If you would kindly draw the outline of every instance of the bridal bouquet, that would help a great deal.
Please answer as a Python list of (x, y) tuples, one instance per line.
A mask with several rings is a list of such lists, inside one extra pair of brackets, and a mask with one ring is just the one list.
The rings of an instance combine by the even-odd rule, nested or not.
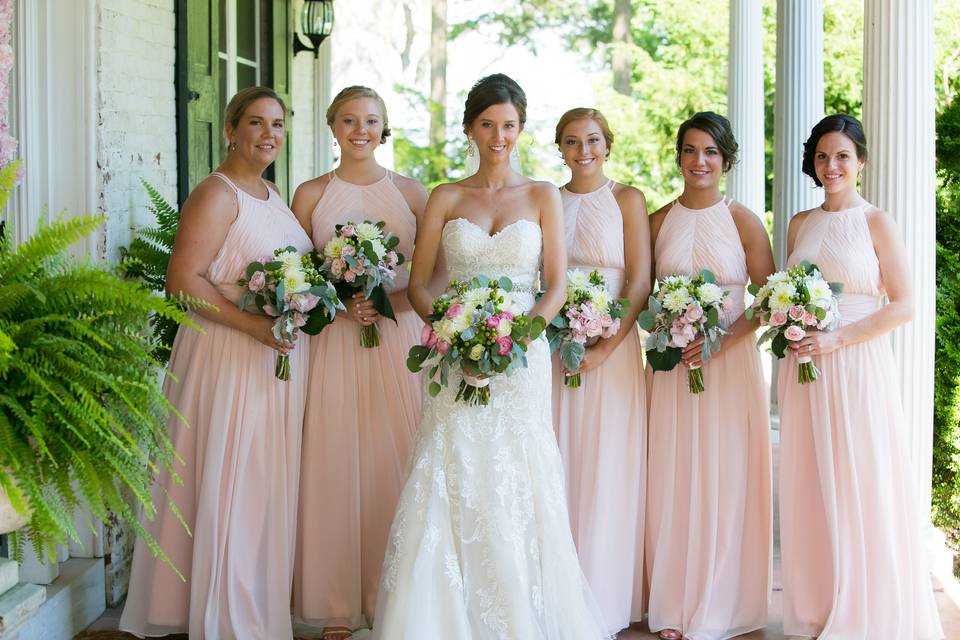
[[(364, 297), (372, 301), (374, 307), (379, 314), (395, 321), (393, 310), (384, 287), (393, 285), (397, 265), (403, 264), (404, 256), (395, 250), (400, 240), (394, 233), (384, 231), (385, 221), (374, 223), (366, 220), (358, 224), (351, 222), (335, 225), (335, 236), (327, 242), (319, 256), (321, 273), (333, 283), (341, 299), (347, 299), (357, 292), (363, 292)], [(361, 328), (360, 341), (362, 347), (371, 348), (380, 345), (380, 333), (375, 323)]]
[[(836, 328), (840, 320), (837, 295), (842, 291), (842, 283), (826, 282), (816, 265), (803, 261), (789, 269), (772, 274), (762, 288), (752, 283), (747, 289), (755, 297), (753, 303), (745, 312), (746, 317), (751, 318), (756, 314), (762, 325), (769, 327), (758, 340), (758, 346), (770, 341), (771, 352), (781, 360), (789, 343), (803, 339), (809, 330), (828, 331)], [(816, 380), (819, 373), (810, 356), (799, 357), (799, 383), (808, 383)]]
[[(278, 343), (285, 341), (293, 342), (296, 338), (298, 330), (310, 335), (316, 334), (334, 318), (338, 309), (344, 309), (333, 286), (317, 271), (310, 255), (300, 255), (295, 247), (289, 246), (283, 249), (276, 249), (273, 255), (250, 263), (246, 269), (246, 277), (240, 279), (237, 284), (245, 289), (238, 303), (240, 309), (246, 311), (257, 311), (276, 319), (273, 325), (273, 334)], [(275, 377), (285, 381), (290, 379), (289, 360), (287, 355), (278, 354), (275, 366)]]
[[(619, 331), (621, 318), (625, 315), (625, 308), (630, 304), (627, 299), (617, 299), (612, 297), (601, 274), (596, 269), (588, 275), (582, 270), (569, 270), (566, 277), (566, 301), (558, 314), (546, 328), (551, 351), (558, 351), (564, 368), (570, 371), (577, 371), (584, 357), (586, 346), (592, 345), (601, 338), (610, 338)], [(581, 376), (579, 372), (565, 379), (565, 385), (574, 388), (581, 386)]]
[[(694, 277), (674, 274), (659, 280), (657, 293), (650, 296), (647, 309), (640, 314), (638, 321), (641, 327), (650, 333), (645, 346), (648, 361), (654, 371), (670, 371), (680, 362), (683, 350), (700, 335), (704, 337), (700, 358), (705, 361), (720, 348), (720, 337), (726, 333), (720, 326), (719, 315), (730, 293), (715, 284), (715, 277), (710, 271), (704, 270)], [(691, 393), (701, 393), (704, 389), (702, 370), (698, 366), (688, 368), (688, 388)]]
[(427, 370), (430, 381), (428, 391), (433, 397), (448, 385), (451, 371), (460, 371), (463, 375), (455, 398), (473, 405), (488, 405), (490, 401), (489, 381), (491, 377), (527, 366), (525, 340), (536, 339), (545, 328), (545, 320), (540, 317), (530, 317), (521, 313), (511, 296), (512, 282), (505, 276), (496, 281), (480, 274), (468, 282), (452, 281), (447, 292), (434, 301), (430, 322), (423, 327), (421, 344), (410, 349), (407, 365), (412, 372)]

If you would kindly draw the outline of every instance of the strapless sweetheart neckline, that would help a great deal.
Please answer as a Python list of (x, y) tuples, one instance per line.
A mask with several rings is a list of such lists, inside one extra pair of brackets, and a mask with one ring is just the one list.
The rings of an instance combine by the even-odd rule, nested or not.
[(492, 239), (502, 234), (513, 227), (522, 223), (526, 223), (540, 230), (539, 224), (525, 218), (520, 218), (506, 225), (492, 234), (489, 233), (477, 224), (467, 218), (457, 217), (446, 221), (444, 225), (444, 231), (449, 224), (459, 221), (465, 223), (488, 238)]

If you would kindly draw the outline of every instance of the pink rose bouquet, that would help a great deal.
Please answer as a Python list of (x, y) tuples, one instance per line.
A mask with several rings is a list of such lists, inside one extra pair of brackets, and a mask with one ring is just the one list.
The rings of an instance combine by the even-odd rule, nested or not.
[[(625, 314), (625, 309), (629, 304), (628, 299), (616, 299), (611, 295), (601, 274), (596, 269), (589, 274), (579, 270), (569, 270), (566, 277), (566, 301), (558, 314), (546, 328), (551, 351), (558, 352), (563, 366), (569, 371), (577, 371), (582, 363), (586, 347), (595, 343), (600, 339), (613, 337), (620, 330), (620, 320)], [(565, 379), (565, 385), (574, 388), (580, 387), (582, 382), (581, 374), (577, 373)]]
[[(395, 250), (400, 240), (394, 233), (384, 231), (385, 221), (374, 223), (366, 220), (360, 223), (349, 222), (335, 226), (335, 234), (318, 255), (321, 273), (334, 285), (341, 299), (347, 299), (357, 292), (363, 292), (365, 298), (371, 300), (375, 308), (380, 315), (396, 321), (385, 287), (393, 285), (397, 267), (404, 262), (404, 256)], [(360, 339), (361, 345), (366, 348), (380, 346), (380, 333), (375, 323), (361, 328)]]
[(452, 281), (446, 293), (434, 301), (430, 322), (422, 330), (421, 344), (410, 348), (407, 365), (412, 372), (427, 370), (430, 381), (428, 392), (434, 397), (449, 384), (451, 372), (460, 371), (461, 377), (456, 399), (475, 405), (488, 405), (490, 401), (489, 381), (491, 377), (527, 366), (526, 356), (527, 340), (536, 339), (544, 329), (547, 322), (541, 317), (532, 318), (522, 313), (511, 297), (512, 283), (506, 276), (495, 281), (481, 274), (467, 283)]
[[(796, 342), (802, 339), (811, 331), (828, 331), (837, 327), (840, 320), (837, 295), (842, 291), (842, 283), (826, 282), (816, 265), (803, 261), (790, 269), (772, 274), (763, 286), (749, 285), (748, 290), (756, 298), (744, 314), (749, 318), (757, 316), (763, 326), (768, 327), (758, 341), (758, 347), (769, 341), (771, 350), (776, 357), (782, 359), (790, 342)], [(819, 373), (810, 356), (799, 356), (799, 383), (808, 383), (816, 380)]]
[[(317, 270), (310, 255), (300, 255), (293, 246), (275, 250), (274, 255), (250, 263), (246, 270), (246, 277), (240, 279), (237, 284), (245, 289), (238, 303), (240, 310), (259, 312), (276, 319), (273, 326), (274, 336), (278, 343), (285, 341), (294, 342), (299, 331), (312, 335), (320, 332), (335, 316), (338, 309), (344, 309), (334, 288)], [(283, 381), (289, 380), (289, 357), (279, 353), (275, 365), (275, 376)]]
[[(658, 280), (656, 293), (650, 296), (647, 309), (640, 314), (638, 321), (641, 327), (649, 332), (645, 347), (648, 361), (654, 371), (670, 371), (681, 361), (683, 350), (700, 336), (704, 337), (701, 354), (702, 360), (707, 361), (720, 347), (720, 337), (727, 332), (720, 326), (719, 315), (730, 293), (715, 283), (715, 276), (707, 269), (694, 277), (674, 274)], [(703, 373), (698, 366), (688, 368), (688, 388), (691, 393), (701, 393), (704, 389)]]

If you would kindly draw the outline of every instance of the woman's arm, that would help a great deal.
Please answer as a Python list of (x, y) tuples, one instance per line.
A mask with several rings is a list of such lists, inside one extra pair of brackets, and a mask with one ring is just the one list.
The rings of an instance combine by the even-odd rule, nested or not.
[(563, 210), (561, 197), (557, 188), (549, 183), (539, 183), (532, 186), (532, 194), (539, 207), (541, 233), (543, 241), (543, 263), (541, 280), (547, 284), (547, 289), (529, 312), (530, 317), (540, 316), (548, 323), (556, 316), (566, 299), (566, 279), (567, 255), (563, 221)]
[(411, 306), (425, 322), (433, 310), (432, 305), (434, 298), (429, 286), (437, 263), (443, 229), (447, 215), (457, 197), (457, 187), (450, 185), (440, 185), (434, 189), (427, 201), (423, 215), (418, 219), (415, 250), (411, 262), (411, 270), (407, 293)]
[(292, 344), (278, 345), (272, 331), (273, 320), (265, 316), (242, 311), (233, 303), (226, 299), (206, 277), (207, 270), (221, 248), (228, 232), (238, 213), (238, 201), (235, 193), (218, 178), (210, 177), (199, 184), (189, 196), (181, 211), (181, 218), (166, 275), (166, 291), (175, 296), (182, 292), (191, 297), (201, 299), (218, 308), (199, 308), (195, 312), (203, 317), (243, 332), (272, 348), (285, 353), (293, 348)]
[[(423, 217), (427, 201), (426, 189), (417, 181), (400, 175), (395, 175), (394, 180), (408, 207), (416, 219), (418, 227)], [(412, 308), (405, 290), (400, 290), (389, 295), (392, 308), (396, 312), (408, 311)], [(406, 269), (408, 265), (404, 264), (398, 268)], [(404, 256), (408, 261), (412, 256)]]
[(863, 319), (829, 332), (811, 332), (799, 342), (789, 344), (795, 355), (812, 356), (829, 353), (837, 349), (877, 338), (912, 320), (914, 311), (913, 291), (905, 247), (895, 221), (890, 215), (878, 209), (872, 209), (866, 215), (875, 251), (879, 262), (881, 277), (889, 303)]

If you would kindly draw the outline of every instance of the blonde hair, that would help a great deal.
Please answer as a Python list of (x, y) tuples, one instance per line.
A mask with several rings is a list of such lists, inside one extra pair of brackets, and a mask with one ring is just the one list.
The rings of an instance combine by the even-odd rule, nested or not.
[(237, 128), (244, 113), (251, 104), (262, 98), (267, 98), (277, 101), (286, 117), (287, 111), (285, 103), (273, 89), (261, 86), (252, 86), (238, 91), (231, 99), (224, 110), (224, 138), (227, 145), (229, 145), (229, 140), (226, 133), (226, 127)]
[(333, 127), (337, 111), (348, 101), (360, 98), (370, 98), (375, 100), (380, 108), (383, 119), (383, 128), (380, 140), (381, 144), (385, 143), (391, 132), (385, 103), (381, 96), (374, 90), (368, 87), (359, 85), (355, 85), (346, 87), (337, 94), (329, 106), (326, 112), (326, 119), (328, 126)]
[(606, 143), (607, 149), (607, 158), (610, 155), (614, 140), (614, 136), (605, 117), (599, 110), (591, 108), (575, 108), (569, 110), (562, 115), (556, 126), (555, 135), (555, 143), (559, 146), (561, 142), (563, 131), (571, 122), (582, 119), (589, 119), (594, 121), (598, 124)]

